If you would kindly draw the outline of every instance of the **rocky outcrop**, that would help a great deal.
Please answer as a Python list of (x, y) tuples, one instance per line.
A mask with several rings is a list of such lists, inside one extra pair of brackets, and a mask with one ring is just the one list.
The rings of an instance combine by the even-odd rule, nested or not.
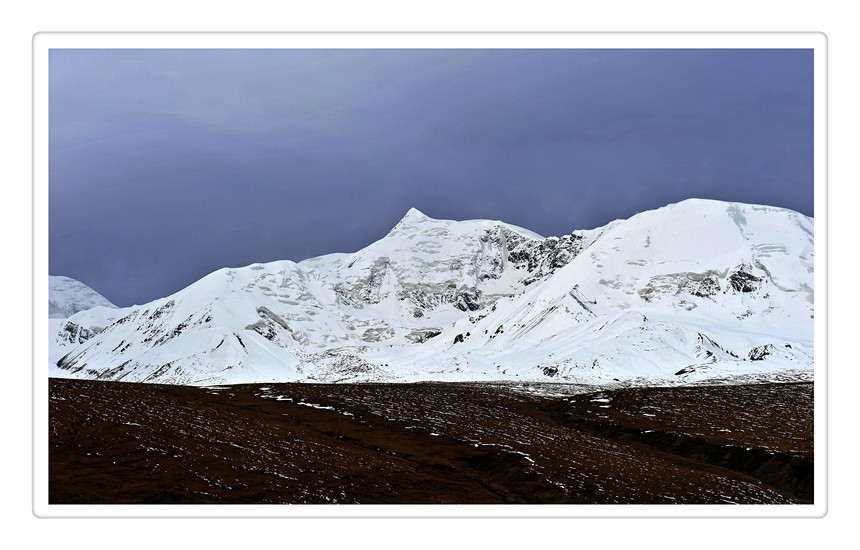
[(738, 268), (729, 276), (729, 283), (735, 292), (750, 293), (759, 289), (761, 285), (762, 279), (751, 274), (746, 267), (743, 266)]
[(90, 329), (72, 321), (66, 321), (63, 325), (57, 337), (62, 341), (71, 344), (81, 344), (88, 340), (92, 337), (101, 332), (101, 330), (97, 328)]
[(771, 354), (775, 351), (775, 347), (771, 344), (767, 344), (762, 346), (758, 346), (751, 349), (748, 356), (751, 361), (757, 361), (764, 360), (767, 356)]
[(693, 292), (694, 295), (701, 297), (709, 297), (717, 294), (722, 290), (718, 279), (716, 276), (711, 274), (712, 275), (706, 275), (699, 284), (697, 288)]
[(529, 274), (523, 281), (524, 285), (528, 285), (545, 278), (566, 265), (582, 251), (584, 244), (584, 237), (575, 233), (559, 237), (549, 237), (543, 240), (529, 240), (513, 235), (509, 237), (510, 246), (507, 260), (517, 268), (526, 270)]

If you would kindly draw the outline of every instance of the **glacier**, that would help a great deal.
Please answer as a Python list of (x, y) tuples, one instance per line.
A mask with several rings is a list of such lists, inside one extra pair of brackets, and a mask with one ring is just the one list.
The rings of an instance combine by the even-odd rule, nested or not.
[(437, 221), (412, 208), (384, 238), (352, 254), (332, 254), (296, 262), (286, 260), (218, 270), (172, 295), (139, 306), (117, 308), (94, 299), (89, 307), (52, 320), (49, 359), (50, 376), (195, 385), (298, 381), (319, 382), (506, 381), (593, 384), (680, 384), (729, 379), (812, 379), (814, 368), (814, 219), (783, 208), (699, 199), (690, 199), (592, 229), (546, 238), (523, 228), (493, 220)]
[(62, 276), (49, 276), (49, 319), (65, 319), (79, 312), (96, 307), (116, 308), (117, 307), (103, 296), (81, 282)]
[[(117, 307), (96, 291), (79, 281), (63, 276), (49, 276), (49, 294), (48, 315), (49, 333), (51, 337), (51, 345), (49, 349), (49, 360), (52, 366), (72, 347), (83, 342), (109, 325), (118, 318)], [(84, 325), (69, 318), (82, 311), (89, 311)]]

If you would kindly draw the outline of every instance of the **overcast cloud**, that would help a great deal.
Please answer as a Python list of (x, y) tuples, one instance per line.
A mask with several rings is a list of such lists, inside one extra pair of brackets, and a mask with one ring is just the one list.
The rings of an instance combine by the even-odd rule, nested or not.
[(813, 215), (813, 58), (811, 50), (108, 50), (51, 50), (50, 59), (50, 273), (79, 279), (121, 306), (170, 295), (217, 268), (282, 259), (298, 260), (332, 252), (353, 252), (382, 237), (413, 206), (433, 217), (449, 219), (497, 218), (551, 236), (594, 227), (638, 212), (693, 197), (774, 205)]

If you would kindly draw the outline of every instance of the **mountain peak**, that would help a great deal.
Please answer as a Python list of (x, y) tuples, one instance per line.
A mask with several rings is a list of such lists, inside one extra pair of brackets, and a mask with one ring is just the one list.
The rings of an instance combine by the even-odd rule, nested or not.
[(68, 277), (50, 275), (49, 280), (49, 318), (64, 319), (70, 317), (76, 313), (98, 306), (113, 308), (117, 307), (100, 294), (81, 282)]
[(417, 209), (412, 206), (401, 220), (401, 222), (408, 221), (422, 221), (430, 218)]
[(391, 231), (401, 231), (405, 229), (411, 230), (415, 225), (430, 221), (434, 221), (433, 219), (427, 216), (416, 208), (412, 207), (406, 213), (394, 227)]
[(481, 381), (555, 382), (597, 384), (625, 381), (671, 385), (710, 379), (761, 377), (762, 381), (812, 378), (814, 363), (814, 222), (795, 213), (733, 203), (694, 200), (647, 212), (597, 228), (546, 240), (500, 221), (433, 219), (413, 207), (387, 235), (353, 254), (328, 256), (298, 266), (287, 260), (219, 271), (172, 295), (144, 305), (120, 309), (92, 308), (69, 321), (57, 298), (49, 313), (64, 317), (53, 322), (50, 359), (57, 376), (202, 385), (281, 381), (348, 382)]

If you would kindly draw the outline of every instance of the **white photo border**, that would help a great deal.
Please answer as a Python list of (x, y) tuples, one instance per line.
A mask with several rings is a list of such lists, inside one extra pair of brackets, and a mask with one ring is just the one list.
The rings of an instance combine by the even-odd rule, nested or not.
[[(38, 518), (127, 517), (169, 518), (261, 518), (268, 517), (317, 518), (509, 518), (661, 518), (824, 517), (827, 513), (828, 494), (827, 397), (828, 393), (827, 334), (827, 249), (827, 36), (819, 32), (712, 33), (544, 32), (419, 32), (177, 33), (39, 33), (34, 34), (32, 46), (33, 72), (33, 297), (32, 434), (33, 438), (32, 511)], [(814, 51), (814, 210), (818, 245), (814, 278), (816, 290), (814, 329), (815, 361), (814, 423), (815, 475), (814, 505), (518, 505), (268, 505), (61, 505), (48, 503), (48, 316), (43, 314), (48, 300), (48, 150), (49, 146), (48, 89), (49, 50), (77, 48), (110, 49), (249, 49), (355, 49), (647, 49), (810, 49)]]

